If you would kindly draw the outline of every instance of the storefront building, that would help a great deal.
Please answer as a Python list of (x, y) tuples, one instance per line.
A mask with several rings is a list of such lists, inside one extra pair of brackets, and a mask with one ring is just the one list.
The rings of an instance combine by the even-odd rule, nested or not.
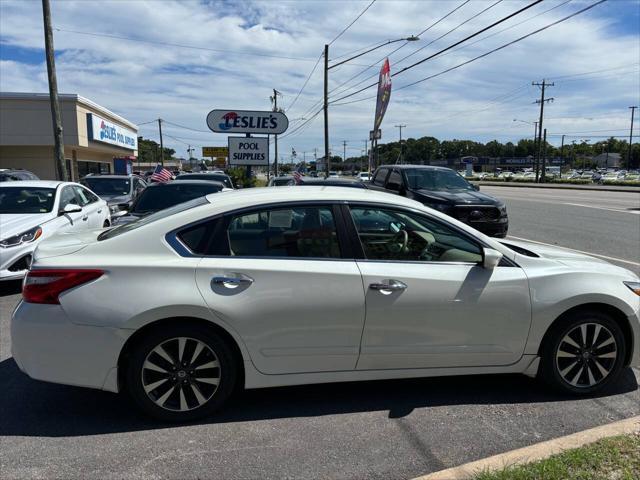
[[(62, 120), (65, 155), (69, 180), (76, 181), (90, 173), (114, 173), (114, 158), (133, 157), (137, 156), (137, 126), (103, 107), (85, 98), (75, 94), (60, 94), (59, 98)], [(52, 118), (48, 94), (0, 92), (0, 168), (21, 168), (33, 172), (41, 179), (49, 180), (56, 179)]]

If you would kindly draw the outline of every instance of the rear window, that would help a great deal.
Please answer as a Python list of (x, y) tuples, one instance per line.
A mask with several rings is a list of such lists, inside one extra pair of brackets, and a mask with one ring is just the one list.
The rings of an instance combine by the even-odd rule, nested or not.
[(115, 227), (102, 233), (98, 237), (99, 241), (108, 239), (136, 229), (167, 217), (208, 203), (206, 197), (200, 197), (190, 201), (176, 205), (170, 208), (165, 209), (141, 218), (136, 221), (118, 226)]
[(179, 182), (166, 185), (155, 186), (145, 189), (135, 203), (132, 210), (133, 213), (138, 213), (153, 212), (166, 209), (175, 205), (186, 202), (198, 197), (202, 197), (212, 193), (219, 192), (223, 187), (214, 183), (207, 183), (199, 184)]

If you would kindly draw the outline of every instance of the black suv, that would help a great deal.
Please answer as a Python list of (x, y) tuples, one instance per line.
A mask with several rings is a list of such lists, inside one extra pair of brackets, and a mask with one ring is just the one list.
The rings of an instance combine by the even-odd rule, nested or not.
[(380, 166), (374, 174), (369, 185), (371, 189), (395, 193), (420, 202), (426, 206), (436, 209), (471, 226), (476, 229), (488, 235), (498, 237), (506, 237), (508, 229), (508, 218), (505, 203), (493, 197), (480, 192), (478, 187), (474, 186), (453, 170), (443, 167), (407, 165)]
[(124, 215), (131, 207), (135, 200), (147, 186), (147, 183), (138, 176), (134, 175), (88, 175), (81, 179), (80, 183), (86, 186), (103, 199), (107, 201), (110, 211), (112, 217)]

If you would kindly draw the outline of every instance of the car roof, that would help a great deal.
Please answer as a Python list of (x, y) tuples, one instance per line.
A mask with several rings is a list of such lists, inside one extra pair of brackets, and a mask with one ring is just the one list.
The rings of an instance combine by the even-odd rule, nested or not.
[(175, 178), (181, 177), (184, 178), (188, 177), (201, 176), (214, 176), (221, 177), (219, 176), (229, 177), (226, 173), (222, 172), (218, 172), (207, 171), (203, 172), (199, 172), (183, 173), (179, 175)]
[(173, 181), (167, 182), (155, 182), (150, 184), (147, 188), (156, 188), (164, 186), (180, 185), (182, 188), (186, 185), (216, 185), (220, 187), (220, 188), (224, 188), (224, 183), (213, 180), (199, 180), (193, 179), (195, 180), (186, 180), (177, 182)]
[(71, 184), (72, 185), (78, 185), (77, 183), (71, 182), (54, 181), (46, 180), (22, 180), (20, 181), (4, 182), (0, 183), (0, 187), (27, 187), (50, 188), (56, 188), (61, 185)]
[(402, 170), (411, 169), (436, 170), (443, 170), (450, 171), (453, 169), (446, 167), (426, 165), (419, 165), (405, 164), (403, 165), (382, 165), (377, 168), (397, 168)]
[(106, 174), (102, 175), (102, 174), (95, 175), (97, 174), (93, 174), (91, 175), (87, 175), (82, 178), (82, 180), (89, 178), (101, 178), (116, 179), (114, 178), (121, 179), (128, 179), (134, 177), (138, 178), (141, 176), (134, 174), (128, 175)]
[(355, 184), (360, 185), (364, 185), (364, 183), (358, 179), (348, 178), (333, 178), (329, 179), (309, 177), (303, 177), (301, 180), (301, 184), (330, 186), (351, 185)]
[(354, 188), (347, 188), (336, 186), (314, 186), (303, 188), (292, 186), (286, 186), (275, 188), (262, 187), (229, 191), (206, 195), (207, 200), (222, 210), (229, 210), (238, 208), (258, 206), (273, 203), (307, 201), (353, 201), (360, 201), (374, 203), (384, 203), (394, 205), (402, 205), (412, 207), (424, 207), (421, 203), (393, 194), (366, 189)]

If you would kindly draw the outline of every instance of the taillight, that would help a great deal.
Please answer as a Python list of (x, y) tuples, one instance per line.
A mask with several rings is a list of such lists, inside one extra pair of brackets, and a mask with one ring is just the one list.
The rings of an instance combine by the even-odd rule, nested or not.
[(59, 295), (68, 290), (98, 278), (104, 274), (104, 270), (90, 269), (43, 269), (29, 271), (26, 276), (23, 283), (22, 295), (25, 302), (45, 304), (59, 304)]

